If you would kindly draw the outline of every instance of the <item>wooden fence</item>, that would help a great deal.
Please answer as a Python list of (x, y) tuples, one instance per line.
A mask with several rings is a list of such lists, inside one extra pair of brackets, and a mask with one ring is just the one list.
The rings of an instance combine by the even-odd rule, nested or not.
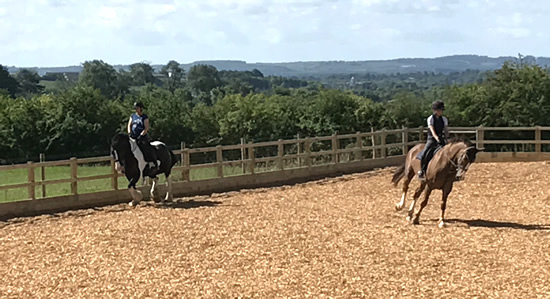
[[(173, 152), (182, 159), (172, 172), (178, 174), (182, 181), (191, 181), (191, 170), (206, 168), (215, 169), (215, 178), (224, 178), (224, 167), (237, 167), (239, 174), (253, 174), (263, 171), (282, 171), (289, 168), (308, 168), (320, 165), (339, 164), (404, 155), (411, 146), (424, 141), (426, 128), (420, 127), (351, 134), (301, 138), (289, 140), (281, 140), (270, 142), (250, 143), (202, 148), (187, 148), (182, 144), (182, 148)], [(11, 170), (25, 169), (27, 173), (27, 181), (21, 183), (0, 185), (0, 190), (18, 189), (23, 188), (27, 189), (28, 199), (47, 198), (46, 186), (58, 184), (70, 184), (70, 195), (79, 195), (78, 187), (81, 182), (111, 179), (110, 190), (120, 190), (119, 177), (124, 176), (116, 172), (114, 161), (110, 156), (54, 161), (46, 161), (42, 155), (40, 163), (29, 162), (25, 164), (0, 166), (0, 173)], [(450, 128), (451, 135), (462, 135), (468, 138), (480, 148), (499, 145), (501, 151), (524, 152), (530, 151), (536, 153), (543, 152), (543, 145), (550, 145), (550, 135), (543, 133), (550, 131), (550, 127), (456, 127)], [(110, 166), (110, 173), (91, 176), (78, 176), (80, 166), (99, 163)], [(70, 170), (70, 178), (47, 180), (45, 168), (57, 166), (68, 166)], [(195, 164), (191, 163), (194, 155), (205, 155), (206, 153), (216, 158), (211, 162)], [(265, 164), (264, 168), (258, 167), (258, 164)], [(36, 187), (41, 187), (38, 196)], [(37, 178), (37, 169), (41, 170)], [(493, 139), (500, 136), (504, 139)], [(495, 152), (494, 148), (488, 150)]]

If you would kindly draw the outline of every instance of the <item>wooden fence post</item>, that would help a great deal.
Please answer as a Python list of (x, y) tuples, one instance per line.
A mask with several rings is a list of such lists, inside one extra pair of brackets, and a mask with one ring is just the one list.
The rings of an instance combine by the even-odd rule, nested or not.
[(355, 154), (355, 161), (363, 161), (363, 153), (362, 148), (363, 142), (362, 138), (360, 134), (361, 134), (360, 132), (356, 132), (356, 149), (354, 156)]
[(535, 148), (535, 152), (540, 153), (542, 148), (541, 143), (542, 138), (541, 137), (541, 128), (540, 126), (536, 126), (535, 129), (535, 142), (536, 140)]
[(338, 137), (336, 133), (335, 132), (332, 136), (332, 146), (331, 144), (332, 150), (332, 163), (337, 164), (339, 163), (339, 155), (337, 151), (338, 151), (339, 147)]
[(311, 147), (311, 139), (310, 137), (306, 137), (305, 144), (304, 144), (306, 156), (306, 165), (308, 168), (312, 166)]
[(301, 155), (300, 157), (302, 151), (301, 148), (300, 135), (301, 134), (297, 133), (297, 150), (298, 160), (297, 158), (298, 164), (299, 169), (302, 165), (302, 160)]
[(375, 132), (373, 127), (371, 127), (371, 140), (373, 149), (372, 150), (372, 159), (376, 159), (376, 152), (377, 150), (373, 147), (377, 145), (376, 144)]
[(403, 130), (402, 134), (403, 150), (402, 149), (403, 155), (407, 155), (409, 149), (408, 148), (408, 128), (407, 128), (403, 126), (402, 129)]
[(483, 126), (478, 126), (476, 129), (476, 145), (478, 149), (483, 148), (484, 144), (484, 131)]
[[(46, 179), (45, 168), (44, 166), (41, 166), (41, 180), (43, 183)], [(46, 185), (44, 184), (42, 184), (42, 198), (46, 198)], [(45, 154), (43, 153), (41, 153), (39, 157), (40, 158), (40, 162), (42, 163), (46, 161)]]
[(248, 149), (249, 168), (249, 172), (252, 174), (256, 173), (255, 172), (255, 153), (254, 146), (252, 142), (249, 142)]
[(34, 200), (36, 199), (35, 188), (35, 169), (32, 161), (29, 161), (27, 162), (28, 166), (28, 195), (29, 199)]
[(387, 154), (386, 141), (386, 135), (387, 137), (386, 129), (383, 129), (381, 135), (381, 156), (382, 158), (386, 158)]
[(284, 158), (283, 160), (284, 152), (284, 147), (283, 140), (281, 139), (279, 139), (277, 143), (278, 150), (277, 151), (278, 155), (277, 156), (277, 167), (279, 170), (283, 170), (284, 168)]
[(241, 169), (243, 174), (247, 173), (246, 172), (246, 165), (244, 161), (246, 158), (246, 157), (245, 138), (241, 138), (240, 141), (241, 162)]
[(77, 167), (78, 167), (77, 160), (75, 157), (71, 157), (73, 158), (70, 158), (71, 178), (71, 194), (73, 195), (77, 195), (78, 193), (78, 184), (77, 180), (78, 176)]
[(182, 180), (185, 181), (190, 181), (190, 153), (188, 149), (184, 149), (182, 152), (182, 162), (183, 166), (182, 175)]
[(423, 143), (424, 139), (424, 128), (425, 127), (421, 126), (419, 128), (419, 139), (420, 143)]
[(223, 157), (222, 146), (218, 145), (216, 148), (216, 153), (217, 171), (217, 177), (222, 178), (223, 176)]
[(118, 190), (118, 173), (115, 166), (115, 161), (113, 157), (111, 157), (110, 161), (112, 177), (111, 178), (111, 185), (113, 190)]
[(185, 142), (181, 142), (180, 145), (180, 160), (183, 167), (184, 159), (185, 159), (184, 155), (184, 151), (186, 147), (186, 146)]

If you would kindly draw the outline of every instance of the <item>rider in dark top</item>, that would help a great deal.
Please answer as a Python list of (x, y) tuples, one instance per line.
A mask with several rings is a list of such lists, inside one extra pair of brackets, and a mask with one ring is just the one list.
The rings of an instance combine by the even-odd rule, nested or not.
[(428, 129), (429, 127), (427, 141), (424, 150), (421, 161), (421, 169), (418, 173), (419, 179), (425, 180), (425, 175), (427, 168), (429, 162), (427, 158), (429, 152), (433, 150), (438, 146), (444, 146), (448, 137), (448, 122), (447, 118), (442, 115), (445, 108), (443, 101), (437, 100), (432, 105), (433, 114), (427, 119)]
[(148, 134), (150, 126), (149, 121), (147, 114), (143, 113), (144, 107), (143, 103), (139, 102), (135, 102), (134, 107), (136, 112), (131, 115), (128, 124), (128, 132), (131, 138), (137, 140), (137, 143), (144, 155), (144, 159), (148, 162), (152, 162), (154, 166), (150, 169), (154, 171), (158, 170), (158, 166), (156, 152), (150, 142)]

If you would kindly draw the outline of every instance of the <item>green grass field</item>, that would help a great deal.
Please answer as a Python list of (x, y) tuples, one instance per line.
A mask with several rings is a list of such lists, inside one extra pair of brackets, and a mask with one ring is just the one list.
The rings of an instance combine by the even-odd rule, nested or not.
[[(78, 193), (81, 194), (102, 191), (112, 190), (111, 179), (101, 179), (90, 181), (82, 181), (78, 182)], [(0, 185), (10, 185), (23, 183), (27, 183), (28, 173), (28, 169), (15, 169), (17, 170), (0, 171)], [(0, 190), (0, 202), (8, 202), (28, 199), (28, 191), (26, 187), (16, 189)], [(85, 177), (110, 174), (111, 172), (110, 166), (78, 166), (78, 178)], [(57, 167), (45, 167), (45, 176), (46, 180), (66, 179), (70, 178), (70, 166), (59, 166)], [(217, 167), (209, 167), (211, 168), (192, 169), (190, 175), (192, 181), (215, 178), (217, 174)], [(63, 184), (46, 185), (46, 197), (62, 196), (70, 194), (70, 183), (61, 183)], [(241, 166), (233, 167), (226, 166), (224, 169), (224, 176), (230, 176), (239, 175), (243, 173)], [(128, 183), (126, 177), (118, 177), (118, 183), (119, 189), (125, 189)], [(174, 182), (182, 181), (182, 175), (180, 171), (174, 171), (172, 175)], [(37, 168), (35, 171), (35, 181), (42, 181), (42, 169)], [(43, 186), (36, 186), (36, 198), (43, 198)], [(269, 171), (273, 169), (273, 164), (266, 167), (256, 167), (256, 172)], [(160, 175), (159, 183), (165, 183), (164, 176)], [(141, 180), (139, 184), (141, 187)]]

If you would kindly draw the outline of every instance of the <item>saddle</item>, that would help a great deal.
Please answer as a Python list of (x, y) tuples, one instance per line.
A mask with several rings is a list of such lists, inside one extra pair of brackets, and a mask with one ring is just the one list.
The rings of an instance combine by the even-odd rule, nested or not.
[[(135, 148), (139, 148), (143, 156), (143, 158), (146, 163), (149, 167), (153, 167), (153, 161), (151, 158), (148, 150), (143, 147), (151, 146), (150, 150), (158, 151), (157, 150), (158, 141), (150, 142), (140, 142), (136, 139), (134, 139), (130, 137), (131, 142), (136, 147), (131, 150), (135, 157)], [(157, 162), (157, 166), (158, 164), (160, 168), (160, 162), (161, 163), (158, 159)]]
[[(437, 147), (430, 149), (426, 157), (427, 161), (426, 162), (428, 165), (429, 163), (435, 154), (443, 148), (443, 146), (439, 145), (437, 145)], [(423, 149), (416, 157), (416, 159), (421, 160), (424, 153), (426, 149)]]

